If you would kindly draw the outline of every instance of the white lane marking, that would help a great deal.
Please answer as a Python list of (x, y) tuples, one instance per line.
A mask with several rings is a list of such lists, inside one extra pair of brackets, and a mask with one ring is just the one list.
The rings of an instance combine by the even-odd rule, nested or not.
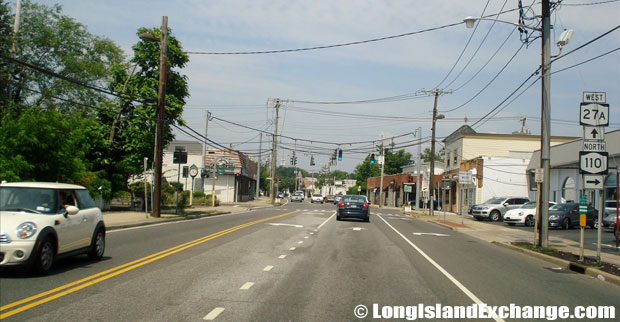
[(203, 318), (203, 320), (213, 320), (222, 313), (225, 309), (221, 307), (218, 307), (214, 309)]
[[(615, 248), (615, 245), (603, 244), (600, 245), (603, 246), (612, 248)], [(593, 245), (597, 245), (597, 243), (592, 243)]]
[(305, 236), (304, 239), (308, 239), (309, 237), (310, 236)]
[(310, 232), (310, 235), (313, 235), (314, 233), (315, 232)]
[(248, 282), (246, 283), (240, 287), (240, 290), (247, 290), (252, 287), (255, 283), (253, 282)]
[(287, 255), (281, 255), (277, 258), (282, 259), (286, 258)]
[(436, 233), (413, 233), (413, 235), (418, 236), (426, 235), (430, 235), (434, 236), (443, 237), (449, 236), (451, 235)]
[(336, 215), (336, 211), (334, 211), (334, 213), (322, 223), (317, 227), (317, 231), (319, 229), (327, 223), (332, 217)]
[(302, 241), (298, 241), (298, 244), (302, 244), (304, 242)]
[[(407, 238), (390, 224), (381, 216), (378, 217), (397, 234), (402, 238), (430, 263), (452, 282), (465, 294), (477, 304), (481, 305), (484, 304), (479, 298), (470, 291), (447, 271)], [(500, 318), (494, 318), (494, 320), (500, 322), (500, 321), (504, 322), (504, 320)]]
[(292, 251), (296, 249), (296, 247), (291, 247), (292, 248), (288, 249)]
[(268, 223), (268, 225), (277, 226), (287, 226), (292, 227), (301, 228), (304, 226), (295, 224), (278, 223)]
[(233, 208), (239, 207), (239, 205), (234, 205)]
[(354, 231), (357, 231), (366, 230), (366, 228), (356, 227), (352, 227), (354, 228), (350, 228)]
[(274, 266), (270, 265), (268, 265), (262, 270), (266, 272), (271, 270)]

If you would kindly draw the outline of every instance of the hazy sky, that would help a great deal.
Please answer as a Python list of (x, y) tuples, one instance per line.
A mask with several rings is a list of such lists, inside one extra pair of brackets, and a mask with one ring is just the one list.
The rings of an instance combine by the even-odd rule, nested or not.
[[(446, 136), (463, 124), (471, 125), (499, 104), (540, 66), (540, 38), (523, 47), (519, 34), (512, 25), (482, 21), (475, 31), (462, 24), (437, 30), (380, 41), (326, 49), (259, 55), (190, 55), (190, 63), (181, 72), (188, 76), (190, 93), (183, 117), (192, 128), (203, 134), (207, 109), (216, 117), (272, 132), (273, 108), (268, 98), (288, 100), (280, 110), (280, 134), (295, 138), (339, 143), (380, 140), (382, 132), (389, 136), (413, 133), (417, 127), (422, 127), (422, 137), (429, 137), (433, 99), (429, 97), (398, 96), (437, 88), (455, 91), (439, 98), (439, 110), (444, 112), (446, 119), (438, 121), (437, 136)], [(234, 52), (291, 49), (346, 43), (409, 33), (461, 22), (464, 17), (495, 14), (517, 8), (518, 0), (439, 0), (397, 1), (329, 0), (299, 1), (286, 0), (166, 1), (67, 0), (37, 2), (62, 4), (64, 13), (86, 25), (91, 33), (114, 40), (131, 57), (131, 46), (138, 41), (136, 30), (140, 27), (159, 27), (163, 15), (168, 16), (168, 24), (187, 52)], [(620, 128), (620, 50), (599, 59), (552, 75), (552, 135), (582, 136), (577, 116), (582, 91), (605, 91), (611, 108), (611, 129)], [(553, 44), (564, 29), (574, 29), (574, 38), (563, 50), (565, 54), (620, 24), (620, 1), (586, 6), (599, 0), (567, 0), (552, 12)], [(519, 117), (527, 117), (526, 126), (535, 134), (540, 134), (540, 81), (487, 122), (474, 128), (479, 132), (512, 133), (520, 128)], [(209, 124), (209, 139), (251, 153), (258, 152), (258, 137), (256, 132), (213, 119)], [(620, 44), (620, 29), (608, 36), (560, 59), (552, 65), (552, 71), (557, 71), (617, 48)], [(337, 169), (351, 171), (372, 149), (372, 143), (340, 146), (345, 150), (355, 149), (361, 153), (346, 153)], [(316, 167), (309, 167), (310, 154), (298, 152), (299, 167), (317, 170), (329, 157), (315, 152)], [(400, 98), (391, 102), (344, 104), (311, 104), (292, 101), (333, 102), (367, 100), (394, 96)], [(298, 146), (305, 145), (330, 151), (338, 146), (298, 141)], [(498, 17), (509, 22), (518, 22), (518, 10)], [(540, 3), (536, 2), (526, 13), (531, 16), (540, 14)], [(395, 144), (414, 140), (413, 134), (395, 139)], [(280, 150), (279, 157), (289, 160), (290, 151)], [(283, 138), (282, 145), (292, 147), (295, 141)], [(263, 136), (263, 149), (271, 147), (267, 137)], [(177, 139), (193, 139), (179, 132)], [(415, 154), (418, 148), (413, 146), (405, 149)], [(524, 7), (532, 4), (532, 0), (523, 0)], [(514, 54), (514, 59), (496, 76)], [(552, 44), (552, 55), (559, 50)], [(365, 115), (355, 118), (345, 114)]]

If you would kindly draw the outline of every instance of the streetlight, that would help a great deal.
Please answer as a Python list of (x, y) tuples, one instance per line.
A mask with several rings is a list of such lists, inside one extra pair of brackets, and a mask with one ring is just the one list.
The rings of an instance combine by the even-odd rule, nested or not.
[[(548, 248), (548, 211), (550, 184), (550, 97), (550, 65), (551, 61), (550, 48), (550, 0), (544, 0), (541, 2), (542, 10), (542, 28), (533, 27), (501, 20), (478, 17), (477, 18), (469, 16), (464, 19), (467, 28), (472, 28), (476, 20), (487, 20), (501, 22), (536, 31), (541, 33), (542, 68), (541, 109), (541, 167), (543, 170), (543, 177), (542, 188), (538, 192), (540, 195), (537, 212), (541, 214), (542, 223), (541, 236), (538, 242), (542, 245), (544, 239), (544, 246)], [(557, 44), (560, 49), (569, 42), (574, 31), (568, 30), (562, 33), (560, 40)]]
[(160, 217), (161, 209), (160, 210), (161, 192), (162, 170), (163, 146), (163, 123), (165, 108), (165, 92), (167, 48), (167, 16), (162, 16), (161, 36), (159, 39), (150, 33), (143, 33), (138, 36), (143, 40), (148, 41), (159, 41), (160, 45), (160, 71), (158, 93), (158, 106), (156, 120), (154, 164), (155, 177), (153, 203), (153, 217)]

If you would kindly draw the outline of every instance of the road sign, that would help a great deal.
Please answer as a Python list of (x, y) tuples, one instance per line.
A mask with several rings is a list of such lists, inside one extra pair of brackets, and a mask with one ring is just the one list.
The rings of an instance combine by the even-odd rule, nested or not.
[(608, 152), (598, 152), (580, 151), (579, 156), (579, 169), (581, 174), (607, 174), (608, 168)]
[(591, 152), (593, 151), (598, 152), (605, 152), (606, 150), (606, 142), (604, 141), (584, 141), (582, 151), (586, 151)]
[(603, 175), (584, 175), (584, 188), (587, 189), (603, 189), (604, 183)]
[(603, 126), (608, 126), (609, 122), (609, 104), (599, 103), (581, 103), (580, 108), (580, 125)]
[(580, 198), (579, 205), (580, 223), (580, 227), (585, 227), (586, 225), (587, 205), (587, 195), (581, 193)]
[(539, 168), (535, 169), (535, 182), (538, 183), (542, 183), (544, 179), (544, 169), (542, 168)]
[(459, 171), (459, 183), (462, 184), (471, 184), (472, 182), (472, 173), (469, 171)]
[(604, 133), (604, 128), (601, 126), (583, 126), (583, 139), (589, 141), (600, 140), (604, 140), (605, 132)]
[(606, 103), (606, 93), (604, 92), (583, 92), (582, 95), (582, 102), (591, 103)]

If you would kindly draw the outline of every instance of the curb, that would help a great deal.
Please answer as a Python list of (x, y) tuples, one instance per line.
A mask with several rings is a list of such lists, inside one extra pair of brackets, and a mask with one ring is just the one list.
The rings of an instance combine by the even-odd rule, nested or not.
[(186, 217), (180, 217), (176, 218), (164, 219), (158, 221), (142, 222), (125, 224), (117, 225), (106, 226), (106, 231), (111, 231), (128, 228), (152, 225), (156, 224), (173, 222), (196, 219), (206, 217), (216, 216), (226, 214), (231, 214), (230, 210), (225, 212), (219, 212), (211, 214), (197, 215), (190, 215)]
[(447, 228), (451, 230), (456, 231), (458, 230), (457, 227), (455, 227), (445, 224), (439, 222), (434, 220), (429, 220), (425, 222), (427, 222), (434, 223), (432, 224), (438, 225), (442, 227)]
[(602, 276), (605, 282), (620, 286), (620, 277), (600, 270), (577, 263), (572, 262), (523, 248), (509, 244), (493, 241), (492, 243), (501, 247), (519, 252), (554, 264), (571, 271), (587, 275), (596, 278)]

